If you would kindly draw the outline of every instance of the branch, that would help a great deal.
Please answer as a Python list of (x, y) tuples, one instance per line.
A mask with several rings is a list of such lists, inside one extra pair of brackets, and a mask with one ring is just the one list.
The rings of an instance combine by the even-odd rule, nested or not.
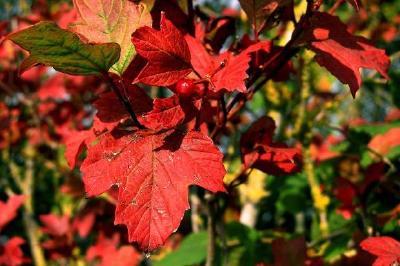
[[(119, 100), (124, 106), (126, 110), (129, 114), (131, 117), (133, 121), (139, 129), (145, 129), (145, 127), (139, 122), (130, 102), (121, 92), (117, 84), (115, 84), (114, 80), (107, 74), (103, 74), (103, 78), (108, 82), (111, 87), (113, 91), (117, 96)], [(119, 78), (118, 82), (124, 89), (125, 87), (125, 86), (122, 80), (120, 79)]]

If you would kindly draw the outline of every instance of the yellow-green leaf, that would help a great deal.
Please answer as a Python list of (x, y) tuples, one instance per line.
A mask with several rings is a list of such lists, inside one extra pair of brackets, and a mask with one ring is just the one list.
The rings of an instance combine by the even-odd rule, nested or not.
[(120, 54), (120, 49), (119, 45), (115, 43), (95, 44), (86, 44), (81, 41), (77, 35), (69, 31), (61, 29), (54, 22), (39, 22), (33, 26), (9, 35), (8, 38), (26, 50), (30, 51), (30, 56), (24, 60), (21, 66), (22, 72), (37, 64), (41, 64), (50, 66), (61, 72), (76, 75), (95, 75), (107, 72), (114, 63), (118, 61)]
[(113, 42), (118, 43), (121, 47), (121, 56), (118, 62), (112, 68), (113, 71), (119, 74), (123, 73), (136, 54), (135, 49), (131, 41), (131, 35), (139, 28), (143, 26), (152, 26), (152, 21), (150, 11), (153, 1), (147, 1), (136, 4), (128, 0), (120, 0), (116, 1), (112, 0), (74, 0), (74, 5), (78, 13), (79, 19), (71, 25), (71, 29), (85, 37), (89, 42), (98, 43)]

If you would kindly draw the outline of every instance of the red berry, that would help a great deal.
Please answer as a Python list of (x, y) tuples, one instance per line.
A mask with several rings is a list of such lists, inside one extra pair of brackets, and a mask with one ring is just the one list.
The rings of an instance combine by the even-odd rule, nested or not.
[(186, 98), (197, 96), (202, 96), (203, 92), (203, 90), (193, 82), (195, 81), (191, 79), (180, 79), (175, 86), (175, 93), (181, 97)]

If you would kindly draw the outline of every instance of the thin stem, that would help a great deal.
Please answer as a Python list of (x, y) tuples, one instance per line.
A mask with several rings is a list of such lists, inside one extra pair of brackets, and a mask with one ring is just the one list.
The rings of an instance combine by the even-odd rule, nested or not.
[[(223, 95), (222, 95), (219, 102), (220, 104), (220, 111), (222, 111), (222, 118), (219, 114), (218, 117), (218, 122), (217, 124), (210, 135), (211, 138), (213, 139), (219, 131), (223, 129), (225, 126), (228, 119), (228, 112), (227, 112), (225, 100)], [(219, 111), (218, 114), (220, 113)]]
[[(104, 74), (103, 77), (110, 85), (113, 91), (117, 96), (119, 100), (124, 106), (127, 112), (128, 112), (136, 126), (141, 129), (145, 129), (145, 127), (139, 122), (130, 102), (121, 92), (118, 86), (114, 81), (108, 74)], [(125, 86), (122, 80), (118, 80), (118, 83), (124, 88)]]
[(195, 32), (194, 19), (195, 18), (194, 13), (193, 0), (187, 0), (188, 19), (188, 20), (190, 24), (189, 26), (190, 34), (193, 35), (194, 35)]
[(329, 9), (328, 13), (330, 14), (334, 14), (337, 9), (343, 4), (345, 0), (340, 0), (336, 1), (334, 5)]
[(214, 203), (215, 205), (214, 197), (210, 194), (207, 195), (208, 200), (207, 205), (208, 206), (207, 219), (208, 222), (207, 227), (208, 240), (207, 253), (206, 266), (213, 266), (215, 265), (216, 245), (216, 219), (215, 208)]

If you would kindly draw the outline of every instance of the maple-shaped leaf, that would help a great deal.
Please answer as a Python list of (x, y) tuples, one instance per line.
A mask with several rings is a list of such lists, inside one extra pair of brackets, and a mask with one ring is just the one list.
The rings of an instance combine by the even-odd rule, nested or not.
[(364, 240), (360, 244), (361, 248), (379, 257), (375, 260), (373, 266), (385, 266), (396, 265), (400, 263), (400, 243), (394, 239), (386, 236), (380, 237), (370, 237)]
[(4, 244), (5, 245), (0, 244), (0, 265), (11, 266), (16, 266), (24, 264), (29, 263), (31, 262), (29, 258), (24, 257), (23, 251), (22, 250), (20, 246), (24, 244), (25, 240), (19, 237), (14, 237), (10, 239)]
[(192, 71), (190, 61), (190, 53), (189, 48), (182, 34), (162, 13), (160, 24), (160, 31), (146, 26), (140, 28), (133, 33), (132, 37), (132, 41), (136, 49), (137, 53), (148, 61), (147, 65), (144, 67), (136, 79), (136, 82), (141, 82), (149, 85), (164, 86), (172, 85), (187, 75)]
[(0, 219), (0, 230), (17, 216), (17, 211), (23, 203), (26, 197), (23, 195), (15, 195), (13, 196), (12, 196), (5, 202), (0, 201), (0, 214), (1, 212)]
[(121, 48), (121, 55), (119, 60), (111, 69), (120, 74), (124, 72), (136, 54), (135, 49), (131, 41), (131, 35), (137, 29), (143, 26), (151, 26), (152, 22), (149, 8), (145, 3), (141, 2), (136, 5), (133, 1), (125, 0), (114, 1), (112, 0), (73, 0), (74, 6), (78, 12), (78, 20), (70, 26), (72, 30), (84, 36), (89, 42), (96, 43), (118, 43)]
[[(147, 128), (156, 131), (173, 128), (182, 122), (185, 118), (185, 114), (182, 106), (180, 105), (179, 98), (175, 95), (168, 98), (157, 98), (153, 100), (149, 97), (143, 89), (135, 85), (131, 85), (127, 91), (126, 96), (130, 103), (135, 113), (138, 117), (139, 122)], [(115, 94), (111, 92), (101, 95), (100, 97), (94, 104), (94, 105), (98, 111), (97, 116), (102, 123), (109, 124), (108, 129), (112, 129), (120, 122), (130, 117), (124, 106), (120, 102)]]
[(185, 134), (175, 131), (153, 134), (140, 131), (118, 138), (116, 138), (110, 134), (103, 135), (98, 144), (88, 148), (88, 155), (81, 167), (86, 191), (89, 196), (98, 195), (108, 190), (113, 185), (119, 186), (115, 223), (127, 225), (129, 240), (138, 242), (142, 250), (151, 251), (163, 244), (169, 235), (177, 229), (185, 211), (189, 208), (188, 197), (188, 186), (193, 185), (198, 185), (213, 192), (224, 191), (223, 179), (225, 171), (222, 161), (223, 155), (213, 143), (210, 138), (197, 131), (191, 131)]
[(289, 148), (285, 145), (280, 143), (273, 143), (273, 135), (276, 127), (273, 119), (264, 115), (263, 117), (254, 122), (247, 132), (242, 135), (240, 143), (241, 147), (242, 160), (246, 167), (252, 167), (269, 174), (285, 174), (294, 172), (299, 170), (299, 163), (301, 159), (301, 150), (294, 148)]
[[(270, 44), (265, 42), (250, 47), (237, 55), (234, 55), (230, 52), (225, 52), (217, 56), (213, 56), (209, 54), (201, 42), (189, 35), (186, 35), (185, 38), (189, 46), (191, 54), (191, 64), (196, 71), (202, 78), (206, 78), (207, 76), (211, 76), (212, 85), (210, 89), (216, 92), (221, 90), (234, 91), (238, 91), (242, 92), (246, 91), (245, 81), (248, 77), (246, 72), (249, 67), (250, 57), (250, 53), (263, 48), (269, 49)], [(220, 66), (222, 62), (223, 66)]]
[(387, 79), (389, 79), (387, 72), (390, 64), (390, 60), (384, 50), (374, 47), (368, 40), (363, 37), (353, 35), (347, 30), (347, 26), (339, 20), (339, 18), (323, 12), (314, 12), (310, 22), (310, 26), (305, 32), (302, 38), (303, 41), (310, 42), (310, 49), (316, 53), (315, 58), (319, 65), (324, 67), (343, 83), (349, 85), (351, 92), (354, 97), (362, 82), (360, 72), (360, 68), (374, 69)]
[(69, 217), (66, 215), (62, 216), (58, 216), (53, 214), (49, 214), (45, 215), (40, 215), (39, 219), (45, 227), (42, 227), (42, 231), (53, 236), (59, 237), (65, 235), (69, 232), (70, 228), (70, 224)]
[(120, 54), (120, 49), (119, 45), (115, 43), (95, 44), (86, 44), (81, 41), (77, 35), (72, 32), (60, 28), (53, 22), (40, 22), (26, 29), (11, 34), (7, 38), (30, 52), (30, 56), (23, 61), (20, 68), (22, 72), (37, 64), (42, 64), (47, 66), (51, 66), (58, 71), (70, 74), (79, 75), (99, 75), (108, 71), (112, 65), (118, 61)]

